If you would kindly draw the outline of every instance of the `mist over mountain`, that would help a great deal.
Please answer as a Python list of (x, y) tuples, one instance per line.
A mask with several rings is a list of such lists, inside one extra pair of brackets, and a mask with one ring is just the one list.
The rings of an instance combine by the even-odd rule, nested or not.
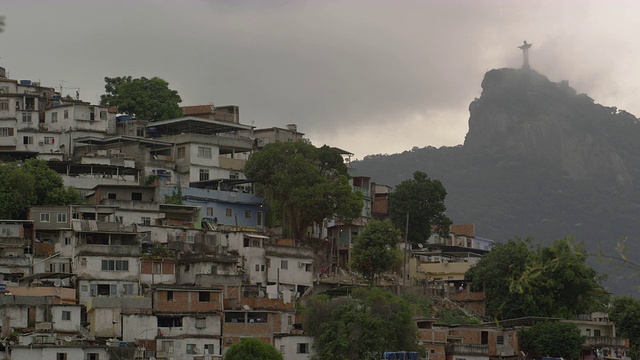
[[(482, 83), (482, 95), (470, 104), (469, 130), (462, 146), (438, 148), (427, 147), (390, 155), (372, 155), (351, 164), (357, 174), (371, 176), (374, 182), (394, 186), (411, 176), (415, 170), (425, 171), (430, 177), (441, 180), (447, 190), (447, 214), (456, 223), (476, 223), (476, 236), (494, 239), (501, 242), (518, 237), (533, 237), (537, 243), (546, 245), (571, 235), (578, 241), (583, 241), (589, 252), (613, 253), (620, 238), (627, 237), (625, 253), (632, 262), (640, 249), (637, 238), (640, 230), (640, 125), (636, 117), (624, 111), (598, 104), (585, 94), (579, 94), (565, 82), (557, 83), (530, 69), (498, 69), (487, 72)], [(606, 263), (594, 257), (591, 263), (601, 272), (609, 274), (608, 289), (618, 294), (636, 294), (634, 271), (625, 270), (620, 262)]]

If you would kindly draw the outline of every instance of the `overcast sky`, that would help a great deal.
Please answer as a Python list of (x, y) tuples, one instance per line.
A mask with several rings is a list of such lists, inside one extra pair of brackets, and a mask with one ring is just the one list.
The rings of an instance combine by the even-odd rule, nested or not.
[(579, 92), (588, 93), (595, 101), (640, 115), (640, 102), (636, 101), (640, 82), (640, 22), (637, 18), (640, 1), (454, 1), (353, 1), (311, 1), (263, 0), (189, 1), (1, 0), (0, 15), (5, 15), (5, 31), (0, 34), (0, 63), (13, 79), (30, 79), (57, 88), (64, 83), (63, 94), (74, 94), (79, 87), (82, 99), (96, 104), (104, 90), (104, 76), (161, 77), (180, 93), (184, 104), (240, 105), (241, 122), (263, 128), (295, 123), (315, 145), (329, 144), (353, 152), (359, 159), (369, 154), (396, 153), (416, 147), (461, 145), (468, 128), (468, 104), (480, 94), (483, 74), (490, 69), (522, 66), (522, 54), (517, 47), (525, 40), (533, 44), (530, 53), (531, 67), (554, 81), (567, 80)]

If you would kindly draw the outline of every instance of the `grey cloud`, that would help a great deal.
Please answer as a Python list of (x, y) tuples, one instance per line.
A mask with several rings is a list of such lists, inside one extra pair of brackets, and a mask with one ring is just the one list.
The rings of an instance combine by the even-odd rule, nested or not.
[(568, 79), (579, 92), (587, 92), (598, 101), (620, 101), (619, 106), (633, 112), (634, 102), (626, 89), (634, 89), (632, 61), (620, 60), (640, 55), (627, 35), (636, 32), (635, 20), (624, 16), (632, 10), (598, 2), (568, 1), (397, 1), (216, 1), (150, 2), (59, 1), (54, 3), (35, 1), (9, 1), (0, 11), (7, 16), (5, 32), (0, 35), (0, 66), (6, 66), (14, 77), (38, 79), (55, 87), (62, 78), (69, 87), (80, 87), (83, 99), (95, 102), (103, 89), (103, 77), (116, 75), (161, 76), (180, 92), (185, 105), (207, 103), (240, 105), (242, 121), (264, 127), (295, 123), (311, 138), (349, 149), (361, 157), (372, 151), (372, 129), (389, 129), (410, 135), (376, 143), (382, 153), (432, 145), (453, 145), (461, 143), (467, 130), (467, 105), (480, 94), (480, 83), (485, 71), (498, 67), (520, 67), (521, 55), (516, 47), (524, 40), (534, 43), (530, 57), (533, 68), (555, 80)]

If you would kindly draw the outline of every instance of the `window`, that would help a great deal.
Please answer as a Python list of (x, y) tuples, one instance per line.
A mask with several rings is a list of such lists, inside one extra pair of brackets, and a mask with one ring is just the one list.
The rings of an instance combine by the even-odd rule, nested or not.
[(9, 100), (0, 100), (0, 111), (3, 110), (9, 110)]
[(194, 243), (195, 241), (195, 234), (191, 233), (189, 234), (187, 234), (186, 239), (187, 243)]
[(13, 136), (14, 134), (14, 129), (12, 128), (0, 128), (0, 136)]
[(33, 136), (24, 136), (23, 139), (23, 144), (27, 145), (29, 144), (33, 144), (34, 140), (33, 141)]
[(45, 136), (44, 139), (44, 143), (49, 145), (53, 145), (55, 142), (55, 138), (53, 137), (49, 137)]
[(57, 223), (66, 223), (67, 221), (67, 214), (65, 213), (57, 213)]
[(196, 344), (186, 344), (186, 354), (196, 354)]
[(95, 115), (92, 109), (89, 115), (90, 115), (90, 121), (94, 121), (95, 119)]
[(177, 150), (177, 158), (184, 158), (185, 156), (185, 147), (179, 147)]
[(227, 208), (225, 212), (227, 218), (228, 217), (232, 217), (232, 210), (233, 209)]
[(162, 272), (162, 263), (158, 262), (154, 262), (152, 265), (152, 273), (155, 274), (161, 274)]
[(207, 354), (214, 354), (215, 349), (214, 344), (204, 344), (204, 353)]
[(161, 344), (161, 351), (172, 353), (173, 351), (173, 341), (162, 341)]
[(100, 120), (106, 120), (107, 118), (107, 111), (103, 110), (102, 109), (99, 113), (99, 116)]
[(300, 354), (308, 354), (309, 352), (309, 344), (307, 343), (298, 343), (297, 346), (297, 353)]
[(138, 192), (132, 192), (131, 195), (131, 200), (134, 201), (142, 201), (142, 193)]
[(199, 146), (198, 149), (198, 154), (197, 156), (201, 158), (212, 158), (212, 151), (210, 147), (203, 147)]
[(64, 242), (65, 245), (71, 245), (71, 238), (67, 237), (65, 237)]
[(211, 293), (209, 292), (199, 292), (199, 297), (198, 295), (199, 302), (210, 302)]
[(239, 173), (237, 172), (230, 172), (230, 177), (228, 178), (233, 179), (239, 179)]
[(71, 312), (69, 311), (62, 311), (62, 320), (65, 321), (70, 321), (71, 319)]
[(245, 218), (247, 219), (251, 219), (252, 215), (252, 212), (249, 210), (245, 210), (244, 215)]
[(40, 222), (50, 222), (50, 214), (48, 213), (41, 213), (40, 216)]
[(133, 284), (123, 284), (122, 287), (122, 293), (125, 295), (134, 295), (134, 288)]
[(57, 122), (58, 118), (58, 113), (56, 112), (52, 112), (51, 115), (51, 120), (52, 124), (53, 122)]
[(502, 335), (498, 335), (496, 338), (496, 344), (499, 345), (504, 345), (504, 336)]
[(197, 317), (196, 320), (195, 327), (199, 329), (203, 329), (206, 328), (206, 318), (204, 317)]
[(259, 313), (255, 312), (257, 313), (247, 313), (248, 323), (268, 323), (268, 317), (267, 313)]
[(32, 114), (29, 112), (23, 112), (22, 115), (22, 122), (25, 123), (32, 123)]
[(137, 127), (136, 130), (136, 136), (140, 137), (144, 137), (144, 127)]
[(182, 317), (176, 316), (158, 316), (157, 319), (157, 326), (160, 327), (182, 327)]
[(143, 225), (150, 226), (151, 224), (151, 218), (147, 217), (142, 217), (141, 220), (141, 224)]
[(99, 354), (97, 353), (88, 353), (87, 356), (87, 360), (99, 360)]
[(67, 353), (57, 353), (56, 356), (56, 360), (67, 360)]
[(64, 110), (63, 115), (64, 119), (68, 119), (69, 117), (69, 110)]
[(287, 270), (288, 268), (288, 260), (281, 260), (281, 264), (280, 268), (284, 270)]
[(261, 271), (264, 272), (265, 270), (265, 265), (261, 265)]
[(258, 211), (256, 215), (256, 225), (258, 226), (262, 226), (262, 212), (260, 211)]
[(81, 292), (86, 292), (84, 293), (88, 292), (88, 285), (81, 285)]
[(209, 179), (209, 170), (205, 169), (200, 169), (199, 172), (199, 181), (208, 181)]
[(594, 337), (600, 337), (601, 335), (601, 330), (597, 329), (594, 329)]
[(128, 260), (102, 260), (102, 271), (127, 271), (129, 270), (129, 266)]
[(261, 265), (257, 264), (255, 266), (255, 271), (258, 272), (260, 271), (260, 266)]
[(174, 301), (174, 295), (173, 291), (167, 291), (167, 301)]
[(213, 217), (214, 215), (214, 208), (210, 207), (207, 207), (207, 216), (209, 217)]

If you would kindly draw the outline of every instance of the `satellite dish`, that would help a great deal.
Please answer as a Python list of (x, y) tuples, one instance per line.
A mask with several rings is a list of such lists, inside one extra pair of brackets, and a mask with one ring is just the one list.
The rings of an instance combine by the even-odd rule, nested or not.
[(244, 306), (243, 304), (243, 309), (246, 310), (251, 310), (251, 307), (250, 306), (245, 304)]
[(12, 346), (16, 343), (14, 341), (10, 341), (9, 344), (9, 345), (13, 345)]
[(61, 281), (58, 277), (58, 279), (54, 280), (54, 286), (56, 287), (60, 287), (61, 285)]
[(421, 249), (424, 247), (423, 244), (419, 243), (416, 245)]
[(200, 353), (200, 349), (196, 347), (193, 349), (193, 350), (195, 354), (196, 354)]
[(154, 357), (150, 357), (149, 360), (158, 360)]
[(69, 336), (65, 336), (64, 339), (65, 342), (71, 342), (73, 339)]

